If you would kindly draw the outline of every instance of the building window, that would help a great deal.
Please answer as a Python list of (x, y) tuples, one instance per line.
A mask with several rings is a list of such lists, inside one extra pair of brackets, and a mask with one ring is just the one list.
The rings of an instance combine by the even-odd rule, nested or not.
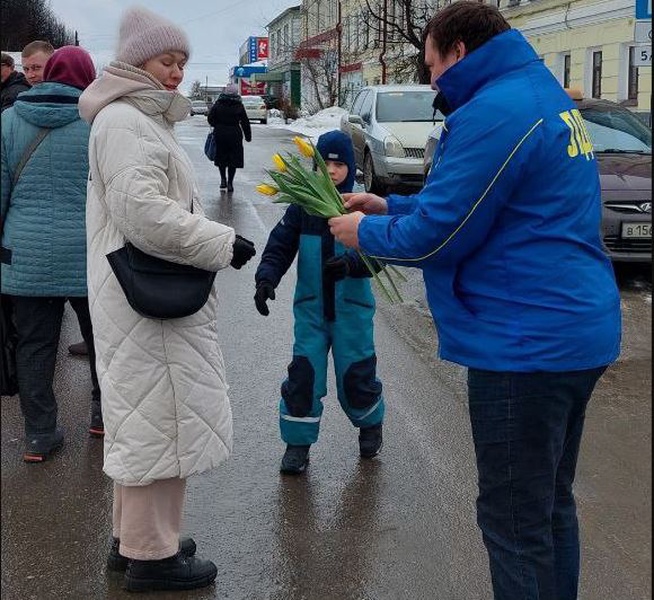
[(570, 53), (563, 56), (563, 65), (562, 82), (564, 88), (569, 88), (570, 86), (571, 57)]
[(628, 74), (627, 97), (628, 100), (638, 100), (638, 68), (634, 65), (636, 53), (636, 48), (632, 45), (629, 49)]
[(592, 82), (591, 86), (593, 98), (601, 98), (602, 63), (602, 51), (596, 51), (592, 53)]

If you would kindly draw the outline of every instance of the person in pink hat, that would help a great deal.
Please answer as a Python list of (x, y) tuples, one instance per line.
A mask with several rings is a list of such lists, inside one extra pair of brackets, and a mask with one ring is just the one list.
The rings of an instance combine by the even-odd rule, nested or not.
[(195, 557), (196, 543), (180, 537), (187, 478), (217, 467), (230, 456), (232, 446), (232, 417), (216, 319), (218, 308), (215, 287), (203, 308), (185, 318), (160, 320), (144, 317), (131, 308), (105, 256), (129, 243), (158, 258), (211, 271), (242, 267), (255, 253), (253, 245), (225, 225), (204, 217), (191, 162), (175, 138), (174, 125), (188, 115), (191, 102), (178, 92), (190, 52), (187, 36), (176, 24), (143, 8), (131, 8), (122, 15), (116, 58), (80, 98), (80, 114), (91, 125), (87, 208), (89, 293), (92, 320), (96, 333), (97, 365), (102, 388), (105, 431), (104, 472), (114, 480), (113, 537), (107, 568), (124, 572), (125, 588), (131, 591), (196, 589), (213, 583), (218, 572), (214, 563)]
[(82, 335), (89, 349), (92, 388), (90, 435), (101, 437), (104, 433), (99, 385), (95, 365), (94, 343), (87, 296), (85, 214), (89, 127), (79, 116), (78, 103), (83, 90), (95, 79), (95, 69), (90, 54), (80, 47), (66, 46), (54, 51), (45, 65), (42, 82), (20, 95), (13, 107), (2, 113), (2, 294), (11, 296), (18, 338), (16, 357), (20, 401), (25, 423), (26, 445), (23, 457), (27, 463), (42, 463), (63, 446), (65, 433), (57, 426), (57, 401), (54, 394), (53, 384), (64, 306), (67, 299), (77, 314)]

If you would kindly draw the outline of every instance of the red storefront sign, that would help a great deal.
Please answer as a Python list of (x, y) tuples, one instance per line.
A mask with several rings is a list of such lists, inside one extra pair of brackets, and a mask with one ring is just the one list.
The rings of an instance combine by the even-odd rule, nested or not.
[(257, 40), (257, 60), (268, 59), (268, 37), (259, 37)]
[(241, 78), (240, 81), (240, 93), (242, 96), (261, 95), (265, 94), (265, 82), (258, 82), (252, 83), (249, 79)]

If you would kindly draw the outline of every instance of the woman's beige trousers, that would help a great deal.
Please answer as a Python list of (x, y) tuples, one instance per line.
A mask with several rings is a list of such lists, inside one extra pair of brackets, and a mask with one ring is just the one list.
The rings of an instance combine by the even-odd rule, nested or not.
[(130, 559), (143, 560), (157, 560), (173, 556), (178, 550), (186, 486), (186, 479), (173, 478), (164, 480), (159, 480), (145, 486), (124, 486), (114, 482), (113, 527), (113, 536), (120, 539), (120, 554)]

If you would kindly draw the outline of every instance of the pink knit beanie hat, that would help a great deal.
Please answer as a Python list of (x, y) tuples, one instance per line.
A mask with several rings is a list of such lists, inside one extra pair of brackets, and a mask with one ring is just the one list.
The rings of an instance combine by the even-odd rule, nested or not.
[(188, 59), (190, 52), (190, 45), (184, 31), (172, 22), (141, 7), (132, 7), (125, 12), (122, 17), (119, 30), (119, 37), (116, 60), (138, 67), (141, 66), (150, 59), (167, 51), (178, 51), (184, 53)]

